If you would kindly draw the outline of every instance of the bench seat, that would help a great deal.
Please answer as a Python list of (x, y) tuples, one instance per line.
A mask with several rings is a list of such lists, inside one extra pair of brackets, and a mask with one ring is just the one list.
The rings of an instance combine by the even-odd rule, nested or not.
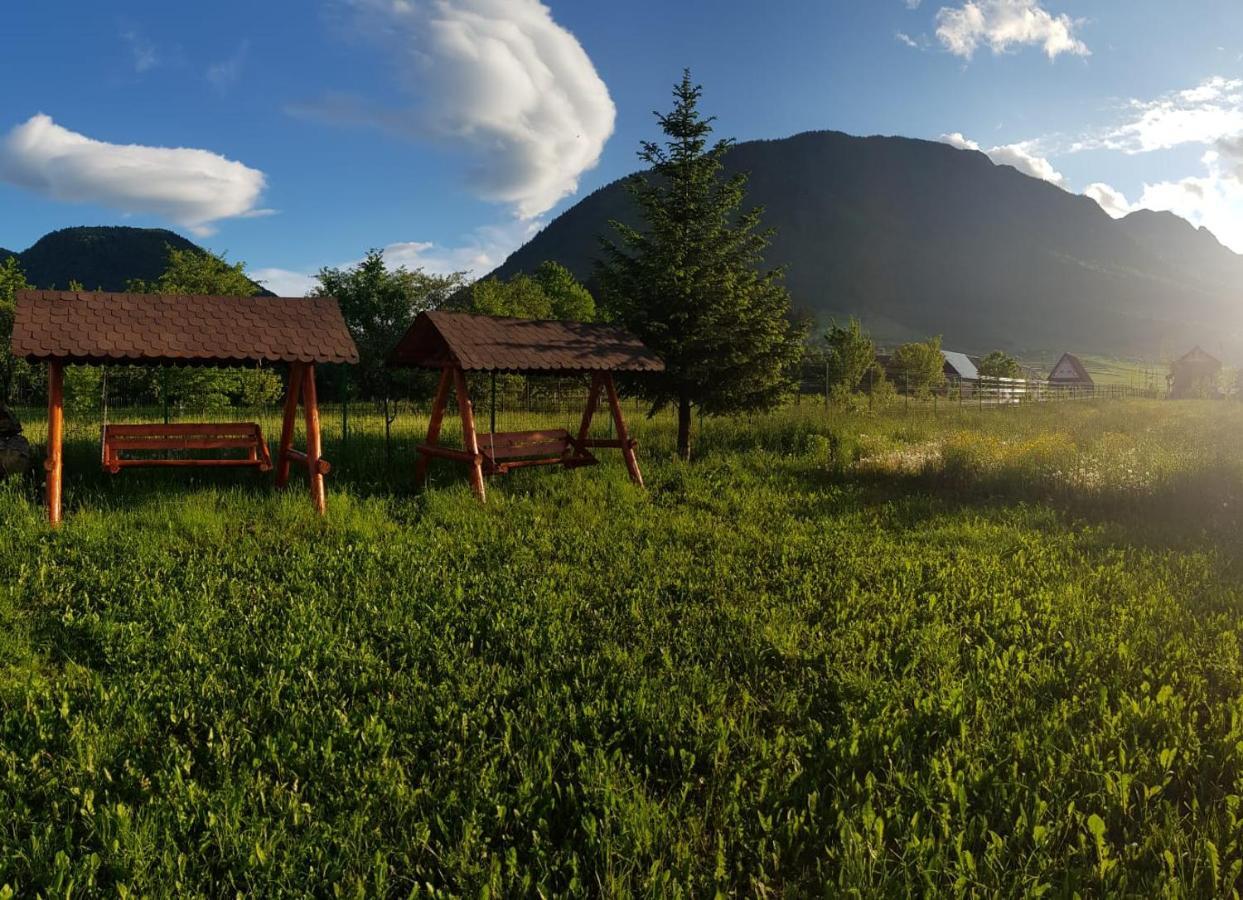
[[(255, 423), (163, 423), (157, 424), (109, 424), (104, 426), (102, 444), (102, 468), (115, 475), (124, 468), (139, 467), (209, 467), (252, 468), (268, 473), (273, 467), (271, 456), (259, 425)], [(246, 451), (244, 457), (203, 456), (202, 451), (222, 451), (226, 450)], [(137, 452), (159, 452), (179, 455), (158, 457), (144, 456), (136, 457), (123, 455)]]

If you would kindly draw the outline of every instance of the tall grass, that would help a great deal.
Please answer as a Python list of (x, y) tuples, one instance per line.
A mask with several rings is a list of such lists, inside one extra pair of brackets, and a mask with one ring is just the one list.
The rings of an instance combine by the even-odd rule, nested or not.
[(34, 483), (0, 486), (0, 886), (0, 895), (134, 894), (545, 895), (1231, 894), (1243, 869), (1243, 601), (1238, 552), (1243, 411), (1227, 404), (1134, 402), (945, 414), (792, 409), (748, 420), (700, 422), (693, 465), (675, 462), (670, 421), (636, 419), (648, 490), (633, 488), (618, 460), (575, 472), (526, 471), (493, 483), (488, 506), (475, 504), (458, 467), (436, 466), (432, 490), (414, 493), (408, 478), (420, 421), (399, 418), (393, 459), (386, 458), (381, 420), (353, 411), (357, 431), (335, 453), (327, 520), (316, 519), (300, 489), (279, 495), (251, 475), (99, 474), (92, 434), (70, 432), (67, 525), (53, 533), (44, 526)]

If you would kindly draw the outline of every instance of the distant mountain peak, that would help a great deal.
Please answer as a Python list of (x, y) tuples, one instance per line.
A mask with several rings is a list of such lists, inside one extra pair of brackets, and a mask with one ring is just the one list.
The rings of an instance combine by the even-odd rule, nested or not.
[[(1240, 302), (1243, 297), (1243, 261), (1208, 233), (1169, 213), (1140, 212), (1114, 221), (1094, 201), (990, 160), (986, 155), (923, 139), (879, 136), (856, 137), (835, 131), (808, 131), (786, 138), (738, 143), (725, 158), (728, 171), (749, 174), (748, 204), (765, 208), (765, 225), (776, 229), (767, 263), (783, 267), (796, 306), (823, 319), (859, 314), (878, 340), (891, 343), (941, 334), (948, 349), (979, 353), (994, 349), (1060, 351), (1071, 345), (1105, 353), (1153, 354), (1170, 345), (1233, 341), (1243, 353)], [(533, 269), (546, 259), (562, 262), (580, 278), (591, 279), (609, 219), (637, 224), (636, 212), (620, 180), (593, 193), (555, 219), (495, 272), (502, 277)]]

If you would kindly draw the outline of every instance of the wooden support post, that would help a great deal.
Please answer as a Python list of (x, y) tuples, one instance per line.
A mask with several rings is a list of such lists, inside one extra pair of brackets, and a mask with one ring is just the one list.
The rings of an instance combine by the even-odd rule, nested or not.
[(456, 396), (463, 425), (463, 437), (465, 452), (472, 457), (471, 468), (471, 481), (473, 489), (481, 502), (486, 502), (486, 492), (482, 470), (482, 457), (480, 453), (472, 406), (465, 376), (461, 368), (453, 368), (453, 376)]
[(577, 455), (583, 455), (586, 441), (588, 437), (593, 418), (598, 405), (599, 396), (603, 386), (601, 375), (597, 373), (593, 373), (580, 427), (577, 436)]
[(643, 488), (644, 484), (635, 451), (635, 443), (629, 436), (624, 420), (621, 407), (613, 378), (611, 373), (605, 373), (602, 377), (611, 410), (617, 437), (621, 444), (623, 456), (632, 481)]
[(302, 363), (293, 363), (290, 368), (287, 391), (285, 401), (281, 436), (278, 448), (276, 482), (278, 489), (287, 486), (290, 473), (290, 462), (289, 453), (292, 448), (296, 415), (304, 381), (304, 367)]
[(47, 502), (50, 523), (53, 527), (60, 526), (62, 519), (63, 432), (63, 393), (64, 367), (62, 363), (51, 362), (48, 371), (48, 404), (47, 449), (45, 462)]
[[(438, 445), (449, 390), (453, 382), (453, 376), (452, 369), (446, 368), (442, 372), (430, 415), (427, 436), (425, 444), (433, 448)], [(416, 485), (420, 487), (425, 486), (430, 458), (429, 454), (419, 453), (419, 457), (416, 463), (415, 474)]]
[(314, 364), (307, 364), (304, 370), (303, 403), (305, 415), (306, 439), (306, 460), (310, 482), (310, 490), (313, 506), (318, 514), (324, 515), (326, 511), (326, 501), (324, 475), (321, 466), (322, 446)]

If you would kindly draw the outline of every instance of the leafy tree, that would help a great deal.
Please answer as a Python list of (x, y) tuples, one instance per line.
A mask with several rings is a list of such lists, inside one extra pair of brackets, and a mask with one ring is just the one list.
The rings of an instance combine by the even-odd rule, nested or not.
[(552, 318), (570, 321), (590, 322), (596, 318), (596, 303), (592, 295), (573, 275), (565, 266), (550, 260), (542, 263), (536, 272), (535, 278), (548, 298), (551, 306)]
[(855, 392), (866, 375), (876, 364), (875, 344), (863, 329), (857, 318), (851, 317), (845, 327), (833, 323), (825, 336), (827, 351), (826, 359), (829, 382), (832, 388), (839, 388), (848, 393)]
[(1022, 377), (1022, 369), (1017, 360), (1000, 350), (995, 350), (987, 355), (980, 363), (978, 371), (981, 376), (991, 378), (1007, 378), (1016, 379)]
[(901, 381), (901, 386), (907, 393), (922, 394), (940, 387), (945, 383), (944, 366), (944, 358), (941, 352), (941, 340), (939, 336), (923, 342), (913, 342), (902, 345), (893, 354), (893, 367)]
[(631, 177), (627, 185), (642, 217), (642, 229), (612, 221), (617, 240), (603, 240), (604, 260), (599, 271), (606, 308), (666, 362), (665, 374), (639, 380), (637, 388), (653, 402), (653, 412), (672, 403), (678, 411), (678, 456), (689, 460), (692, 407), (708, 415), (754, 410), (775, 404), (793, 388), (790, 376), (802, 351), (803, 336), (790, 321), (790, 299), (780, 270), (762, 269), (771, 234), (761, 229), (762, 209), (743, 210), (747, 176), (723, 177), (723, 158), (734, 142), (722, 139), (709, 147), (713, 119), (701, 117), (698, 107), (702, 92), (687, 70), (674, 90), (675, 104), (671, 113), (656, 116), (667, 142), (644, 142), (638, 155), (651, 171)]
[[(128, 379), (126, 383), (130, 390), (137, 388), (158, 401), (176, 405), (188, 404), (217, 407), (238, 403), (258, 405), (275, 401), (283, 392), (280, 376), (270, 368), (238, 368), (226, 369), (190, 367), (169, 369), (164, 372), (150, 372), (139, 385)], [(228, 296), (251, 296), (257, 293), (256, 285), (246, 274), (244, 262), (230, 264), (222, 257), (197, 249), (181, 249), (168, 245), (168, 267), (155, 281), (130, 280), (128, 290), (139, 293), (190, 294)]]
[(322, 268), (317, 276), (319, 283), (313, 293), (318, 296), (331, 296), (337, 298), (347, 325), (359, 349), (360, 364), (350, 375), (351, 381), (360, 386), (365, 396), (376, 398), (388, 397), (391, 379), (384, 365), (385, 359), (419, 313), (440, 307), (456, 292), (465, 286), (466, 278), (462, 272), (443, 276), (426, 273), (422, 269), (388, 268), (381, 250), (371, 249), (359, 264), (346, 268)]
[(15, 257), (9, 256), (0, 266), (0, 404), (8, 402), (17, 383), (29, 377), (30, 368), (27, 363), (12, 356), (10, 349), (15, 309), (15, 292), (30, 287)]
[(540, 283), (529, 275), (520, 274), (507, 281), (496, 278), (490, 278), (475, 283), (471, 289), (471, 311), (481, 315), (547, 319), (553, 318), (552, 302)]
[(256, 285), (245, 272), (245, 262), (230, 264), (223, 258), (212, 253), (196, 249), (178, 249), (168, 244), (168, 264), (162, 275), (154, 281), (129, 280), (127, 290), (137, 293), (191, 294), (226, 296), (252, 296), (258, 293)]

